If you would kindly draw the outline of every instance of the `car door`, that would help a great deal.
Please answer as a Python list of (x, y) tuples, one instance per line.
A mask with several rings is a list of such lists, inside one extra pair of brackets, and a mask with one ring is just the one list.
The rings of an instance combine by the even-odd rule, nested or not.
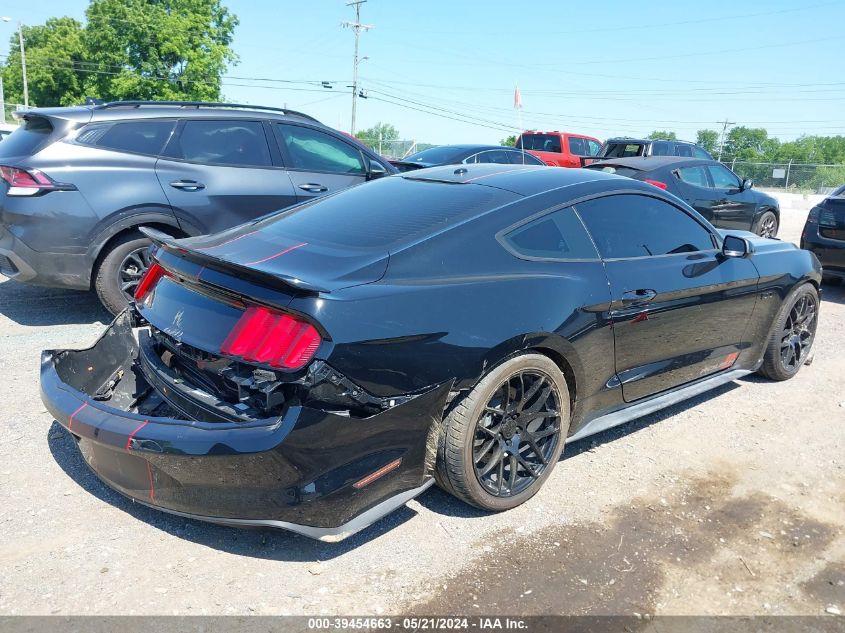
[(672, 173), (675, 179), (675, 183), (680, 197), (709, 221), (715, 225), (714, 210), (713, 208), (717, 200), (706, 165), (692, 165), (675, 169)]
[(268, 213), (294, 204), (297, 199), (293, 185), (281, 162), (280, 155), (272, 156), (263, 122), (259, 120), (221, 119), (190, 119), (182, 122), (155, 167), (157, 177), (177, 217), (194, 225), (205, 233), (213, 233), (237, 225)]
[(613, 322), (617, 378), (625, 401), (631, 402), (729, 368), (743, 348), (746, 325), (749, 321), (755, 304), (758, 273), (749, 259), (723, 257), (718, 247), (718, 236), (680, 207), (654, 196), (624, 193), (604, 196), (576, 204), (575, 208), (594, 240), (603, 260), (610, 285), (612, 301), (610, 315)]
[(366, 164), (361, 149), (333, 134), (307, 126), (288, 123), (274, 123), (273, 127), (279, 148), (283, 155), (299, 200), (302, 201), (352, 186), (364, 182), (367, 177)]
[(751, 230), (753, 218), (756, 207), (755, 197), (751, 190), (742, 190), (740, 178), (729, 169), (721, 164), (711, 164), (706, 166), (710, 176), (714, 193), (714, 200), (712, 206), (713, 224), (719, 227), (746, 230)]

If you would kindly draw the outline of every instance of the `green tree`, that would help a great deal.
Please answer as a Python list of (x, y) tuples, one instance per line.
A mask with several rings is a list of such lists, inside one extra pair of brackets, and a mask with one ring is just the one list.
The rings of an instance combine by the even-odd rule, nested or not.
[(777, 138), (769, 138), (766, 130), (762, 128), (749, 128), (742, 125), (731, 129), (728, 133), (724, 143), (723, 160), (734, 159), (749, 161), (771, 161), (776, 159), (780, 143)]
[[(49, 18), (44, 25), (24, 26), (23, 31), (26, 47), (28, 89), (30, 105), (49, 106), (80, 104), (82, 100), (84, 75), (80, 70), (86, 57), (83, 41), (83, 29), (79, 22), (69, 17)], [(21, 61), (18, 35), (17, 31), (10, 39), (9, 55), (2, 70), (6, 104), (24, 103)]]
[(517, 135), (510, 135), (500, 140), (500, 145), (505, 146), (510, 146), (512, 147), (516, 145)]
[(702, 130), (698, 130), (696, 139), (696, 143), (703, 148), (709, 153), (714, 156), (718, 153), (718, 148), (719, 134), (716, 130), (704, 129)]
[(86, 94), (106, 99), (221, 100), (221, 77), (227, 66), (238, 61), (230, 46), (238, 19), (218, 0), (92, 0), (86, 12), (87, 22), (84, 32), (84, 42), (90, 65), (97, 72), (88, 72), (84, 86)]
[(387, 144), (393, 141), (399, 140), (400, 135), (397, 129), (393, 125), (386, 123), (378, 122), (373, 127), (356, 132), (354, 136), (377, 151), (382, 151)]
[(655, 130), (650, 133), (647, 138), (651, 139), (655, 139), (676, 140), (677, 137), (675, 132), (660, 130)]

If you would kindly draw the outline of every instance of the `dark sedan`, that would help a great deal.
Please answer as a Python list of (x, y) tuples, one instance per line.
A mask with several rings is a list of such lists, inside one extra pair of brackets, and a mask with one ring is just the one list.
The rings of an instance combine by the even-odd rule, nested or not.
[(810, 210), (801, 238), (801, 246), (815, 253), (823, 265), (825, 278), (845, 280), (845, 184)]
[(779, 204), (775, 198), (753, 189), (753, 182), (748, 179), (742, 179), (718, 161), (672, 157), (650, 156), (606, 160), (587, 166), (587, 168), (630, 177), (650, 183), (675, 195), (686, 202), (718, 228), (749, 230), (763, 237), (776, 237), (780, 218)]
[(529, 165), (546, 165), (543, 161), (529, 153), (513, 147), (488, 145), (446, 145), (429, 148), (411, 155), (401, 160), (395, 160), (390, 162), (402, 172), (437, 166), (456, 164), (476, 164), (483, 163)]
[(84, 459), (104, 482), (134, 500), (172, 513), (235, 526), (274, 526), (329, 541), (345, 538), (435, 483), (474, 506), (494, 511), (516, 507), (536, 493), (558, 462), (565, 444), (636, 418), (756, 371), (775, 381), (793, 377), (809, 357), (817, 325), (821, 268), (813, 253), (745, 232), (721, 233), (680, 200), (649, 184), (597, 172), (543, 167), (473, 165), (415, 171), (349, 189), (216, 235), (176, 240), (151, 230), (153, 263), (138, 287), (134, 306), (120, 315), (91, 349), (43, 352), (40, 389), (45, 406), (76, 439)]

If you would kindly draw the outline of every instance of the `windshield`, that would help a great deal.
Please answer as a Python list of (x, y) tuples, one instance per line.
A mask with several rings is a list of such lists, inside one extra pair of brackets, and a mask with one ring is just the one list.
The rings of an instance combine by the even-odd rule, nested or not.
[(557, 153), (561, 153), (561, 140), (559, 135), (549, 134), (523, 134), (517, 141), (516, 147), (528, 150), (552, 152)]

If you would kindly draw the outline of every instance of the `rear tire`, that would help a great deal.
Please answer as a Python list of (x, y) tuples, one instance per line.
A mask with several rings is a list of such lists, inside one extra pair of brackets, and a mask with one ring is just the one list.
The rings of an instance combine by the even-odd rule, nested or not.
[(757, 372), (771, 380), (782, 381), (793, 377), (808, 360), (812, 358), (812, 351), (818, 320), (819, 296), (815, 287), (808, 282), (789, 293), (776, 318), (764, 355), (763, 363)]
[(149, 263), (149, 248), (151, 241), (135, 230), (117, 238), (106, 246), (107, 250), (101, 259), (95, 275), (94, 287), (101, 302), (112, 314), (117, 314), (129, 304), (138, 282)]
[(772, 238), (776, 237), (779, 229), (778, 219), (774, 212), (770, 211), (765, 211), (758, 220), (754, 228), (753, 232), (762, 237)]
[(485, 510), (496, 511), (508, 510), (525, 502), (537, 492), (549, 476), (560, 457), (569, 428), (570, 398), (565, 378), (555, 363), (542, 354), (524, 354), (509, 359), (489, 372), (447, 415), (440, 433), (435, 475), (438, 485), (465, 502)]

